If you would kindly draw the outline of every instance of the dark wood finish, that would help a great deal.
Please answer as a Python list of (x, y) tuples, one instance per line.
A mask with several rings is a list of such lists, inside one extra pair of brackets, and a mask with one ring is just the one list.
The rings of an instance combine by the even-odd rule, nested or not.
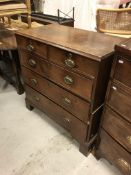
[(131, 123), (131, 112), (130, 114), (131, 108), (131, 89), (127, 89), (126, 86), (123, 85), (117, 82), (118, 83), (114, 82), (111, 85), (110, 91), (108, 97), (107, 96), (107, 101), (108, 105), (123, 117)]
[(131, 173), (131, 76), (130, 78), (131, 72), (131, 39), (115, 47), (115, 57), (111, 72), (110, 81), (108, 87), (104, 109), (103, 115), (101, 123), (98, 142), (97, 144), (95, 153), (96, 157), (103, 157), (105, 158), (123, 172), (124, 175), (130, 175)]
[(108, 160), (119, 169), (120, 169), (123, 174), (126, 175), (130, 175), (131, 173), (131, 158), (130, 154), (126, 151), (113, 139), (103, 130), (101, 130), (101, 141), (99, 147), (99, 152), (98, 154)]
[[(22, 32), (22, 29), (21, 31), (17, 31), (17, 35), (23, 36), (42, 42), (40, 43), (45, 43), (51, 45), (49, 46), (54, 46), (58, 48), (62, 48), (66, 51), (72, 52), (86, 57), (99, 62), (104, 59), (108, 56), (113, 54), (114, 49), (114, 45), (121, 42), (125, 40), (125, 39), (117, 37), (108, 36), (103, 34), (84, 30), (78, 29), (76, 29), (60, 25), (53, 24), (51, 25), (47, 25), (42, 27), (29, 29)], [(108, 43), (108, 48), (107, 45), (102, 43)]]
[[(81, 143), (83, 143), (86, 139), (87, 127), (88, 126), (73, 116), (57, 105), (47, 98), (42, 95), (31, 88), (27, 86), (26, 87), (26, 99), (27, 103), (30, 103), (30, 106), (34, 106), (39, 108), (40, 109), (45, 112), (58, 123), (63, 126), (63, 127), (71, 132), (72, 136), (76, 139)], [(79, 130), (79, 134), (78, 132)]]
[[(26, 104), (30, 111), (34, 106), (44, 111), (60, 124), (70, 131), (71, 134), (77, 139), (80, 144), (80, 151), (86, 156), (93, 148), (96, 142), (98, 129), (107, 85), (111, 67), (113, 56), (113, 50), (114, 44), (118, 43), (124, 39), (108, 36), (94, 32), (90, 32), (86, 31), (58, 25), (50, 25), (35, 29), (20, 31), (18, 31), (16, 35), (17, 39), (24, 81), (27, 88), (26, 91)], [(31, 42), (31, 46), (36, 49), (31, 51), (27, 49), (27, 41)], [(103, 45), (103, 43), (107, 43), (107, 46)], [(44, 54), (40, 53), (44, 50)]]
[(96, 74), (97, 74), (97, 70), (99, 65), (98, 62), (91, 60), (90, 58), (88, 59), (85, 57), (75, 54), (72, 53), (61, 49), (59, 49), (55, 47), (50, 46), (49, 49), (49, 57), (48, 59), (54, 63), (63, 67), (67, 69), (70, 69), (81, 74), (86, 75), (84, 76), (89, 76), (91, 78), (95, 78)]
[(20, 36), (18, 37), (17, 38), (18, 47), (20, 47), (20, 48), (33, 54), (35, 53), (36, 54), (39, 56), (46, 58), (47, 58), (47, 45), (37, 41), (27, 38), (25, 38)]
[[(127, 151), (131, 152), (131, 144), (129, 139), (128, 141), (128, 138), (130, 135), (131, 124), (126, 121), (123, 119), (109, 108), (106, 108), (104, 112), (104, 117), (102, 123), (103, 128), (117, 141), (124, 147), (128, 150)], [(123, 131), (125, 132), (122, 132)]]
[[(22, 70), (23, 75), (25, 83), (32, 87), (34, 89), (38, 91), (55, 102), (56, 103), (60, 105), (65, 109), (74, 115), (81, 120), (87, 123), (88, 121), (88, 117), (87, 117), (89, 113), (90, 105), (90, 104), (76, 96), (60, 87), (48, 80), (44, 78), (43, 78), (37, 74), (23, 67)], [(35, 77), (37, 84), (33, 84), (31, 80)]]
[[(37, 72), (37, 68), (35, 69), (34, 70), (44, 77), (45, 77), (61, 86), (76, 94), (89, 101), (90, 101), (92, 93), (93, 83), (93, 81), (84, 77), (79, 76), (79, 75), (57, 66), (57, 65), (52, 64), (43, 60), (43, 61), (40, 62), (38, 67), (42, 67), (41, 68), (40, 72), (39, 69)], [(82, 90), (81, 92), (81, 87), (86, 87)], [(39, 61), (37, 58), (37, 62)]]
[(117, 61), (114, 75), (114, 78), (124, 84), (129, 87), (131, 87), (131, 75), (130, 77), (131, 73), (131, 59), (127, 59), (129, 58), (125, 56), (121, 54), (122, 55), (118, 55), (117, 57)]
[[(17, 93), (20, 95), (24, 93), (24, 89), (21, 81), (21, 73), (19, 57), (18, 53), (16, 40), (14, 32), (13, 32), (5, 29), (1, 29), (0, 34), (0, 52), (3, 58), (3, 62), (4, 60), (6, 63), (6, 59), (10, 59), (11, 62), (13, 67), (12, 70), (11, 75), (14, 75), (15, 79), (15, 82), (12, 77), (8, 77), (3, 73), (5, 75), (2, 75), (7, 81), (14, 85), (17, 90)], [(7, 69), (6, 71), (8, 71)]]

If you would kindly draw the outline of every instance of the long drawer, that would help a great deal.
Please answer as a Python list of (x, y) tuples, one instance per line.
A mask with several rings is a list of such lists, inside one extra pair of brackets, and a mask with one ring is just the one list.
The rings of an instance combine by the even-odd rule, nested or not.
[[(58, 66), (54, 64), (49, 63), (48, 61), (42, 60), (41, 59), (37, 57), (32, 57), (34, 58), (31, 58), (35, 64), (35, 66), (28, 64), (30, 59), (28, 60), (29, 59), (25, 59), (27, 60), (21, 59), (21, 64), (34, 71), (34, 72), (38, 73), (44, 77), (45, 77), (57, 84), (80, 96), (85, 99), (89, 101), (91, 100), (93, 85), (93, 80), (91, 79), (86, 78), (70, 71), (66, 70), (65, 69)], [(31, 56), (30, 54), (29, 58)]]
[(121, 115), (127, 120), (131, 123), (131, 90), (127, 89), (127, 88), (120, 84), (114, 83), (112, 83), (110, 89), (107, 99), (107, 102), (111, 107), (112, 108)]
[(71, 135), (81, 143), (84, 143), (86, 139), (87, 131), (87, 125), (82, 122), (78, 119), (73, 116), (62, 108), (60, 107), (50, 100), (36, 91), (31, 88), (27, 86), (26, 87), (26, 100), (29, 101), (32, 106), (35, 106), (42, 110), (44, 112), (54, 120), (66, 129), (70, 131)]
[(17, 36), (17, 42), (19, 49), (20, 49), (19, 54), (21, 58), (21, 59), (25, 59), (24, 58), (23, 52), (26, 51), (30, 53), (34, 54), (34, 53), (42, 57), (43, 58), (47, 59), (47, 45), (38, 41), (33, 40), (28, 38), (26, 38), (22, 36)]
[(88, 117), (90, 108), (90, 104), (80, 98), (61, 88), (50, 81), (42, 77), (26, 68), (23, 67), (22, 70), (25, 83), (26, 83), (36, 90), (43, 94), (44, 95), (51, 99), (58, 104), (67, 110), (81, 120), (85, 122), (89, 121), (88, 120)]
[(124, 175), (131, 175), (131, 154), (129, 153), (124, 149), (116, 142), (103, 130), (101, 130), (101, 141), (99, 147), (99, 153), (110, 162), (115, 165), (122, 171)]
[(55, 47), (49, 46), (48, 49), (48, 58), (51, 62), (55, 62), (54, 63), (64, 67), (68, 68), (72, 70), (80, 73), (84, 75), (89, 76), (93, 78), (97, 76), (98, 66), (99, 66), (98, 62), (92, 60), (88, 58), (81, 56), (80, 55), (69, 52)]
[(124, 147), (130, 152), (131, 152), (131, 124), (125, 120), (123, 119), (109, 108), (107, 107), (106, 106), (104, 113), (102, 125), (103, 128), (116, 140)]
[(121, 82), (129, 87), (131, 87), (131, 75), (130, 77), (131, 73), (131, 60), (129, 60), (123, 56), (121, 55), (120, 57), (118, 54), (117, 59), (115, 70), (114, 77), (116, 80), (117, 80)]

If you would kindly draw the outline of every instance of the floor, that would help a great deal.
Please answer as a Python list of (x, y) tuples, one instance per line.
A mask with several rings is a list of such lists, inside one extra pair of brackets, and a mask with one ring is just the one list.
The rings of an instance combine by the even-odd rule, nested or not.
[(79, 146), (77, 142), (71, 138), (71, 136), (63, 129), (50, 119), (44, 114), (38, 110), (30, 111), (26, 109), (24, 102), (24, 95), (20, 96), (16, 93), (15, 89), (11, 86), (4, 87), (5, 82), (0, 79), (0, 175), (64, 175), (122, 175), (115, 168), (106, 161), (102, 159), (98, 162), (91, 154), (87, 157), (83, 156), (78, 150)]

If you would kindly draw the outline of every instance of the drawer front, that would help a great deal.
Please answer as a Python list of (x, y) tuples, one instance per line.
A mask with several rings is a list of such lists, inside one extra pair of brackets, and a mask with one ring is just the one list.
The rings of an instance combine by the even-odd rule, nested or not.
[(93, 80), (91, 79), (86, 78), (81, 76), (77, 74), (64, 69), (60, 67), (55, 65), (56, 64), (51, 64), (48, 62), (35, 57), (35, 58), (32, 59), (36, 62), (36, 66), (34, 67), (28, 65), (30, 64), (23, 63), (24, 65), (32, 70), (37, 73), (38, 73), (44, 77), (45, 77), (56, 83), (74, 93), (89, 101), (90, 101), (92, 93), (93, 84)]
[(118, 141), (121, 145), (127, 149), (127, 151), (131, 152), (131, 124), (127, 122), (127, 121), (123, 119), (110, 109), (108, 108), (106, 108), (104, 112), (103, 123), (102, 121), (102, 126), (114, 139)]
[(52, 118), (58, 123), (66, 129), (70, 131), (71, 135), (81, 143), (84, 143), (86, 139), (87, 131), (87, 125), (82, 122), (78, 119), (73, 116), (62, 108), (57, 105), (50, 100), (44, 96), (40, 94), (31, 88), (27, 86), (26, 87), (26, 100), (29, 100), (32, 105), (35, 106), (40, 109)]
[(131, 93), (130, 93), (125, 89), (124, 88), (122, 85), (113, 83), (111, 86), (109, 94), (107, 99), (107, 103), (116, 111), (126, 119), (130, 122), (131, 122)]
[(37, 73), (41, 74), (39, 75), (45, 76), (46, 71), (47, 73), (48, 67), (48, 62), (43, 62), (42, 58), (40, 56), (40, 58), (35, 55), (29, 53), (22, 50), (20, 52), (20, 61), (21, 65), (22, 65)]
[(93, 78), (97, 76), (98, 67), (98, 63), (87, 58), (73, 53), (71, 53), (67, 51), (50, 46), (49, 47), (49, 60), (59, 65), (67, 68), (80, 73), (84, 75), (89, 76)]
[(18, 47), (20, 50), (19, 54), (20, 54), (21, 59), (24, 59), (24, 55), (22, 55), (22, 50), (28, 51), (30, 53), (34, 54), (34, 53), (41, 56), (43, 58), (47, 59), (47, 45), (37, 41), (27, 38), (19, 36), (17, 36), (17, 43)]
[(101, 133), (101, 142), (99, 146), (99, 150), (101, 155), (113, 164), (119, 169), (123, 172), (124, 175), (131, 175), (131, 154), (130, 154), (123, 149), (120, 145), (111, 138), (106, 132), (102, 130)]
[(121, 82), (127, 86), (131, 88), (131, 75), (130, 77), (131, 73), (131, 61), (127, 60), (123, 57), (122, 56), (118, 56), (115, 70), (114, 78), (117, 80)]
[[(22, 70), (24, 77), (24, 81), (33, 88), (41, 93), (51, 99), (58, 104), (81, 120), (85, 122), (89, 121), (88, 120), (89, 110), (90, 108), (90, 104), (76, 96), (67, 91), (62, 88), (61, 88), (48, 80), (44, 78), (43, 78), (37, 74), (23, 67)], [(34, 81), (35, 79), (36, 83), (32, 82), (33, 79)]]

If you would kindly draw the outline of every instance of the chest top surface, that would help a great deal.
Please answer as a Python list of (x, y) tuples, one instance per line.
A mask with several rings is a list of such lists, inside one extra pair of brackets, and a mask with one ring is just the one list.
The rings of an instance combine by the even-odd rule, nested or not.
[[(122, 43), (115, 46), (115, 50), (120, 52), (129, 56), (131, 56), (131, 38), (127, 40), (128, 41), (122, 42)], [(131, 57), (128, 58), (131, 60)]]
[(100, 61), (106, 57), (106, 56), (111, 54), (114, 50), (114, 45), (118, 44), (125, 40), (125, 39), (117, 37), (105, 35), (105, 34), (79, 29), (53, 24), (52, 25), (48, 25), (37, 28), (35, 28), (24, 30), (17, 31), (16, 34), (28, 37), (29, 38), (37, 40), (42, 42), (48, 44), (71, 51), (73, 51), (80, 54), (81, 55), (89, 57), (97, 61)]

